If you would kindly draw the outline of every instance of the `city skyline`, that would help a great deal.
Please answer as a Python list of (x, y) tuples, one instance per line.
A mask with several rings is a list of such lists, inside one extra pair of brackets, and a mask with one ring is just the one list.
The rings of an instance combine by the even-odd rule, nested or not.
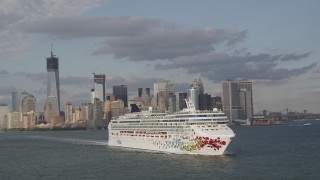
[(0, 53), (1, 64), (0, 71), (0, 103), (11, 103), (11, 92), (25, 91), (35, 96), (43, 109), (46, 96), (46, 78), (45, 59), (50, 51), (51, 45), (59, 61), (60, 89), (69, 93), (72, 104), (79, 105), (84, 102), (90, 102), (90, 89), (94, 86), (91, 73), (106, 74), (106, 93), (111, 92), (114, 85), (125, 84), (128, 88), (128, 96), (136, 96), (138, 87), (150, 88), (160, 79), (172, 80), (175, 84), (178, 93), (186, 91), (194, 79), (202, 78), (205, 92), (214, 96), (222, 96), (222, 81), (229, 80), (249, 79), (253, 81), (254, 113), (265, 109), (272, 111), (280, 111), (286, 108), (295, 111), (319, 112), (320, 77), (319, 58), (319, 43), (316, 37), (320, 29), (316, 19), (320, 12), (320, 2), (311, 0), (307, 3), (300, 1), (265, 1), (261, 2), (249, 1), (238, 2), (202, 1), (201, 3), (193, 1), (164, 1), (158, 2), (140, 1), (106, 1), (102, 0), (88, 1), (84, 0), (74, 1), (27, 1), (0, 1), (0, 16), (4, 23), (0, 27), (0, 39), (2, 46)]

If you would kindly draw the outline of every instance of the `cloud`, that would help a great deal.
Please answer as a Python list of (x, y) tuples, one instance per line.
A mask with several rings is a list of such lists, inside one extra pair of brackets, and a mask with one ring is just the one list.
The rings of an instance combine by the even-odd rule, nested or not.
[(214, 45), (218, 45), (225, 42), (228, 46), (243, 41), (246, 36), (246, 31), (237, 31), (213, 29), (177, 29), (172, 31), (157, 31), (139, 36), (133, 36), (119, 37), (106, 41), (104, 46), (94, 52), (93, 55), (104, 54), (113, 54), (115, 58), (127, 58), (133, 61), (165, 59), (171, 59), (183, 56), (190, 56), (202, 53), (210, 52), (214, 50)]
[(14, 92), (18, 90), (14, 87), (10, 86), (0, 86), (0, 95), (10, 95), (11, 97), (12, 92)]
[(38, 33), (45, 34), (63, 39), (85, 38), (88, 37), (104, 37), (125, 36), (129, 36), (142, 35), (146, 33), (152, 29), (157, 27), (162, 23), (158, 20), (147, 19), (140, 17), (121, 17), (117, 18), (99, 17), (90, 17), (72, 16), (70, 17), (50, 17), (46, 18), (38, 19), (32, 22), (27, 23), (22, 26), (22, 30), (28, 33)]
[(16, 75), (22, 76), (29, 79), (36, 81), (41, 81), (42, 83), (46, 83), (47, 81), (47, 73), (37, 73), (23, 72), (19, 72), (15, 74), (18, 74)]
[(47, 91), (46, 87), (42, 87), (44, 86), (40, 87), (39, 89), (37, 89), (34, 90), (30, 93), (37, 96), (42, 95), (47, 95)]
[(316, 70), (313, 72), (316, 74), (320, 74), (320, 66), (318, 66)]
[(46, 16), (68, 16), (78, 14), (78, 15), (91, 9), (107, 2), (106, 0), (67, 0), (69, 1), (61, 0), (40, 0), (42, 1), (26, 0), (23, 1), (19, 0), (2, 0), (0, 3), (0, 11), (4, 14), (8, 14), (12, 13), (17, 14), (22, 16), (20, 17), (27, 17), (32, 19)]
[(94, 55), (107, 54), (111, 54), (116, 58), (127, 58), (133, 61), (167, 59), (177, 58), (176, 57), (193, 55), (206, 52), (210, 52), (214, 50), (214, 45), (218, 45), (223, 43), (227, 46), (231, 46), (237, 43), (244, 41), (248, 31), (241, 31), (221, 29), (206, 28), (202, 29), (180, 29), (176, 24), (155, 19), (148, 19), (141, 17), (137, 17), (131, 16), (114, 18), (100, 17), (88, 17), (72, 16), (70, 17), (48, 17), (24, 24), (21, 28), (24, 32), (44, 34), (62, 39), (86, 38), (91, 37), (104, 37), (104, 44), (92, 53)]
[(9, 74), (7, 70), (0, 70), (0, 77), (4, 77)]
[(284, 61), (290, 61), (295, 60), (295, 61), (308, 57), (311, 53), (312, 52), (308, 52), (303, 54), (298, 54), (294, 52), (295, 53), (288, 54), (281, 57), (281, 60)]
[(72, 93), (70, 97), (71, 102), (73, 105), (74, 106), (79, 106), (83, 103), (90, 102), (90, 94), (87, 92), (80, 92), (78, 93)]
[(91, 84), (93, 84), (93, 79), (91, 79), (88, 77), (80, 77), (72, 76), (69, 76), (65, 77), (60, 77), (60, 84), (63, 85), (74, 85), (80, 87), (78, 86), (83, 86), (87, 87)]
[(307, 89), (305, 93), (305, 94), (309, 95), (308, 94), (320, 95), (320, 86), (314, 86), (307, 88)]
[(24, 55), (25, 50), (31, 47), (34, 43), (33, 35), (27, 34), (22, 31), (22, 25), (28, 24), (28, 22), (32, 22), (42, 18), (55, 16), (64, 17), (78, 15), (83, 13), (93, 8), (106, 3), (106, 0), (67, 0), (69, 1), (61, 0), (43, 0), (39, 1), (29, 0), (2, 0), (0, 3), (0, 20), (1, 18), (0, 27), (0, 55), (1, 59), (5, 59), (9, 57), (16, 57)]
[(236, 79), (243, 78), (247, 79), (266, 80), (281, 80), (302, 74), (315, 67), (317, 63), (313, 63), (299, 68), (291, 69), (278, 68), (277, 62), (282, 61), (287, 61), (296, 60), (304, 57), (308, 57), (309, 53), (306, 53), (301, 55), (294, 53), (281, 55), (263, 54), (251, 55), (253, 54), (248, 53), (244, 55), (230, 55), (226, 53), (207, 53), (199, 55), (179, 58), (174, 59), (171, 63), (165, 64), (158, 64), (154, 67), (160, 70), (175, 69), (179, 68), (186, 69), (190, 73), (197, 73), (201, 74), (201, 76), (217, 82), (228, 79)]

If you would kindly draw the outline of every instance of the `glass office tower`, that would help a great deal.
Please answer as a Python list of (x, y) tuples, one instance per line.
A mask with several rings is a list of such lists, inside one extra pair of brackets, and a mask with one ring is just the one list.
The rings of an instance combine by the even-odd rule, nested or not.
[(52, 101), (53, 97), (55, 97), (57, 102), (58, 103), (54, 103), (57, 105), (56, 110), (57, 108), (59, 113), (60, 111), (60, 99), (59, 74), (59, 62), (58, 64), (59, 59), (53, 55), (52, 50), (51, 52), (51, 57), (48, 57), (47, 60), (47, 82), (47, 97), (50, 97), (50, 101)]

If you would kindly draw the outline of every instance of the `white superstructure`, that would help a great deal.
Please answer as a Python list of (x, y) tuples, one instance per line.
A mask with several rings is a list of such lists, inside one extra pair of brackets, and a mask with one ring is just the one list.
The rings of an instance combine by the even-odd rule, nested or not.
[(109, 133), (109, 139), (108, 144), (111, 146), (116, 146), (133, 148), (182, 154), (222, 155), (235, 135), (233, 131), (227, 126), (228, 120), (225, 114), (215, 109), (212, 111), (199, 111), (195, 110), (193, 102), (187, 101), (188, 108), (174, 114), (160, 113), (154, 113), (151, 108), (145, 112), (140, 112), (130, 113), (112, 120), (111, 121), (108, 127)]

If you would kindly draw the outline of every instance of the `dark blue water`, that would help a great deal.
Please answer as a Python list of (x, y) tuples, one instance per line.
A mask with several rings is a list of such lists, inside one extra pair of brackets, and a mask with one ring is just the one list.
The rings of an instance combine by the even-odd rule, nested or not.
[(320, 179), (320, 121), (312, 121), (312, 126), (302, 126), (303, 122), (297, 122), (286, 125), (258, 127), (231, 127), (236, 132), (236, 137), (228, 149), (228, 154), (223, 156), (176, 155), (124, 149), (107, 146), (107, 131), (70, 131), (26, 132), (12, 132), (0, 133), (0, 179), (125, 179), (247, 179)]

